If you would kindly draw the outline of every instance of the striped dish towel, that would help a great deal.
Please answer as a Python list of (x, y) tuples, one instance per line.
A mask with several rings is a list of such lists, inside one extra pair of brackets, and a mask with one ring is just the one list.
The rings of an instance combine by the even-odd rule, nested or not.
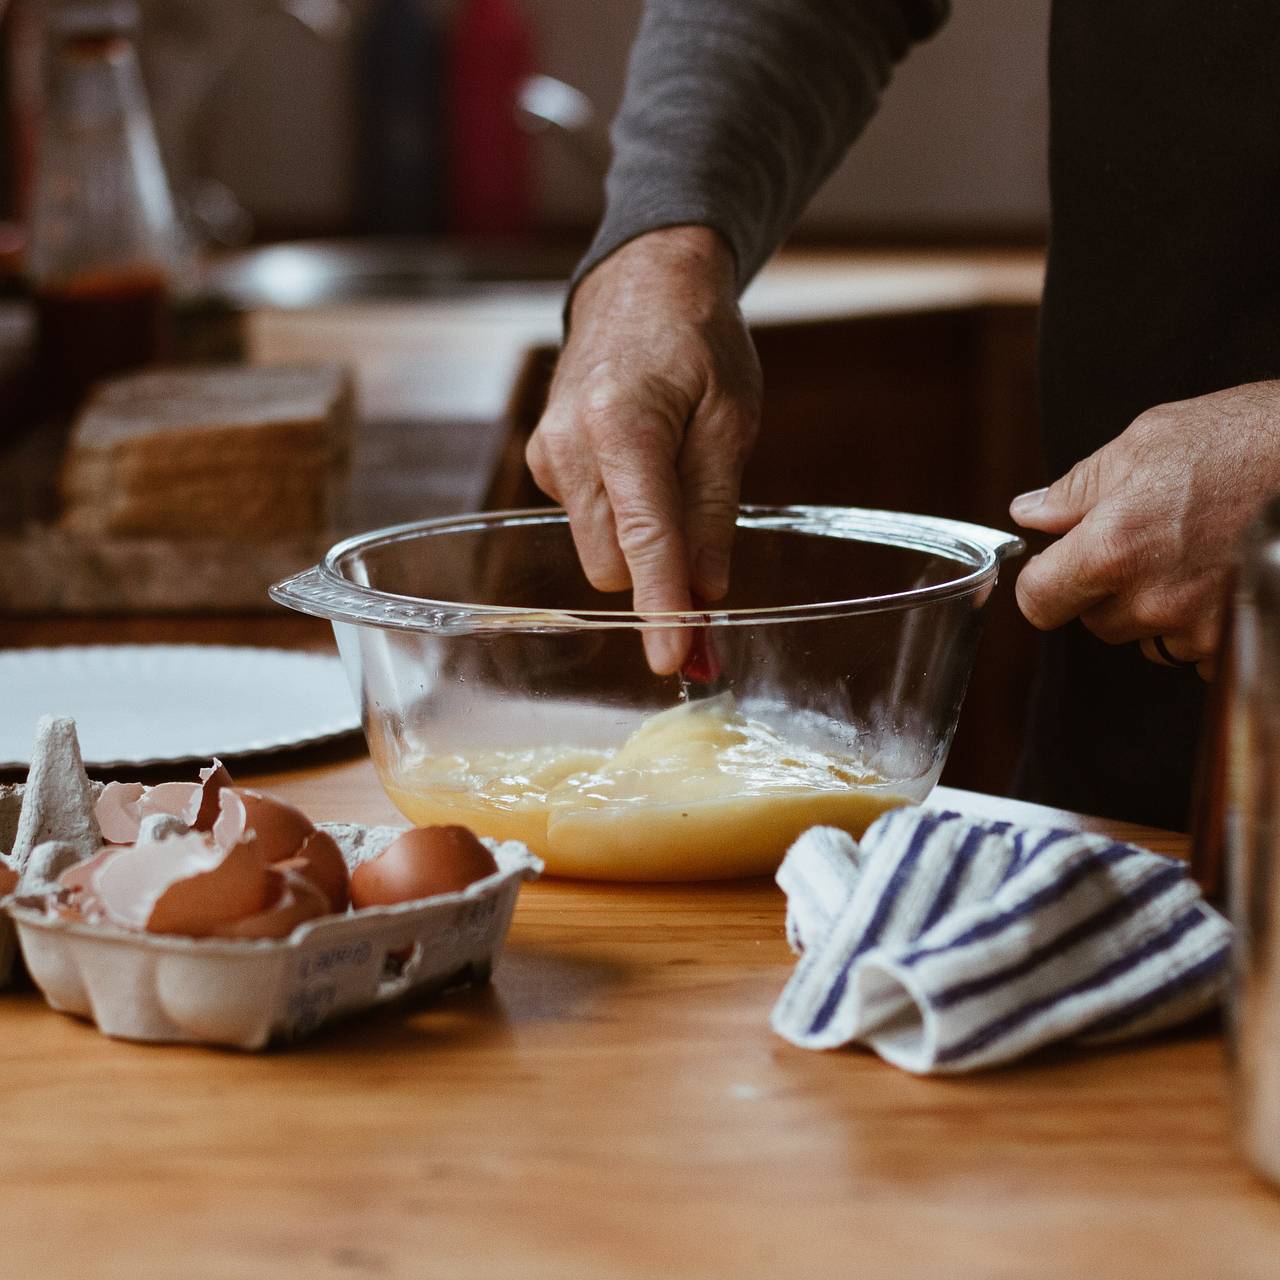
[(955, 813), (903, 808), (880, 817), (859, 843), (835, 828), (812, 828), (793, 844), (776, 876), (788, 899), (787, 938), (801, 957), (773, 1012), (772, 1025), (782, 1036), (805, 1048), (828, 1048), (861, 1041), (894, 1065), (921, 1074), (962, 1072), (1010, 1061), (1055, 1041), (1119, 1039), (1174, 1025), (1216, 1005), (1227, 974), (1231, 928), (1204, 900), (1182, 863), (1102, 836), (970, 819)]

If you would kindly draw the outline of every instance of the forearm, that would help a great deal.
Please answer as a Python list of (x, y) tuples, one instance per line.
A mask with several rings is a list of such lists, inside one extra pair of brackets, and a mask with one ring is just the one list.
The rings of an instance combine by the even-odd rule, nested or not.
[(715, 228), (735, 251), (738, 288), (744, 287), (787, 232), (802, 208), (871, 116), (895, 61), (942, 20), (949, 0), (649, 0), (630, 61), (626, 94), (613, 128), (614, 160), (607, 180), (607, 214), (576, 279), (626, 241), (658, 227), (693, 224)]

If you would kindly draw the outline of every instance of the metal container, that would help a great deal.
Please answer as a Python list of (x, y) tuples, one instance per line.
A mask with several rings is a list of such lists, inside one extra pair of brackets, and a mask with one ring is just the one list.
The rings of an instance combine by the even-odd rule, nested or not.
[(1237, 932), (1229, 1020), (1238, 1141), (1248, 1161), (1265, 1176), (1280, 1185), (1280, 502), (1277, 498), (1264, 509), (1248, 536), (1233, 602), (1233, 619), (1222, 703), (1224, 722), (1219, 731), (1226, 767), (1218, 824), (1225, 853), (1225, 878), (1229, 911)]

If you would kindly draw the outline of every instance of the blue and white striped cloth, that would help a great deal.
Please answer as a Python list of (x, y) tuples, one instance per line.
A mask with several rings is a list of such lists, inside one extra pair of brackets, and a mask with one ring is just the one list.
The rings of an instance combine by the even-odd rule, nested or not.
[(1005, 1063), (1055, 1041), (1122, 1039), (1174, 1025), (1216, 1005), (1228, 971), (1231, 927), (1201, 896), (1183, 863), (1097, 835), (976, 820), (954, 813), (905, 808), (883, 815), (857, 843), (843, 831), (815, 827), (795, 841), (776, 877), (788, 897), (787, 936), (801, 958), (772, 1014), (774, 1030), (801, 1047), (829, 1048), (860, 1041), (900, 1068), (920, 1074), (961, 1072)]

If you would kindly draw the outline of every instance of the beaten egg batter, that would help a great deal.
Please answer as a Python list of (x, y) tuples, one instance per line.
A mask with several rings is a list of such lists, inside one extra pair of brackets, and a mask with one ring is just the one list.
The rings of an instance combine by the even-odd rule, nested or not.
[(860, 835), (877, 815), (911, 800), (850, 755), (802, 744), (738, 710), (730, 694), (678, 706), (650, 717), (615, 751), (559, 746), (432, 756), (384, 773), (383, 782), (394, 803), (417, 825), (460, 823), (485, 836), (524, 841), (556, 875), (615, 880), (694, 880), (770, 874), (789, 845), (807, 827), (824, 823)]

